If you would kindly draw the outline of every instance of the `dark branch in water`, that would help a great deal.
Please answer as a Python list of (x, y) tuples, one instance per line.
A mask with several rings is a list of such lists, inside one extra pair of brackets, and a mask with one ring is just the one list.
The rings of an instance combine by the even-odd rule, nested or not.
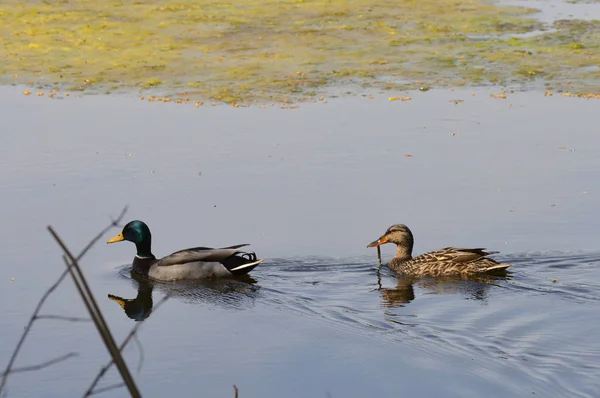
[[(67, 269), (61, 273), (57, 279), (46, 291), (41, 297), (28, 322), (15, 348), (3, 373), (0, 382), (0, 396), (4, 390), (8, 376), (15, 371), (14, 364), (19, 353), (35, 321), (39, 319), (60, 319), (58, 317), (47, 315), (39, 315), (40, 312), (47, 299), (58, 287), (71, 270), (70, 264)], [(127, 211), (127, 207), (125, 207), (117, 218), (111, 221), (111, 224), (105, 228), (88, 243), (75, 260), (75, 262), (81, 259), (102, 236), (111, 229), (118, 226)], [(58, 359), (65, 360), (72, 356), (69, 354)], [(49, 363), (45, 363), (43, 367), (49, 366), (55, 363), (51, 361)], [(26, 368), (17, 368), (21, 371), (27, 371)], [(32, 370), (36, 370), (36, 367), (26, 367)], [(65, 320), (73, 321), (73, 319), (63, 319)], [(68, 317), (59, 317), (62, 318)]]
[(87, 308), (104, 343), (112, 357), (132, 397), (136, 398), (141, 396), (125, 362), (104, 319), (104, 318), (82, 273), (77, 260), (50, 225), (48, 229), (65, 254), (63, 257), (65, 264), (71, 275), (79, 293)]
[(238, 395), (239, 391), (237, 386), (235, 385), (233, 385), (234, 389), (234, 398), (238, 398)]
[(89, 322), (93, 320), (89, 318), (77, 317), (73, 317), (58, 315), (40, 315), (35, 318), (38, 319), (45, 319), (58, 320), (62, 320), (72, 322)]
[(0, 382), (0, 394), (4, 389), (8, 376), (11, 372), (16, 358), (38, 315), (37, 315), (41, 309), (46, 300), (49, 296), (61, 283), (69, 272), (64, 270), (55, 283), (44, 293), (30, 318), (26, 327), (19, 341), (16, 346), (4, 372), (3, 371), (2, 379)]
[[(73, 322), (86, 322), (93, 321), (104, 342), (111, 356), (111, 360), (102, 368), (86, 392), (84, 396), (88, 396), (98, 394), (125, 386), (132, 397), (141, 397), (136, 385), (122, 356), (122, 351), (133, 338), (136, 342), (140, 353), (140, 360), (138, 366), (138, 373), (144, 360), (143, 349), (137, 338), (137, 333), (143, 322), (136, 323), (118, 348), (102, 314), (84, 277), (78, 262), (111, 228), (118, 227), (128, 208), (124, 208), (120, 215), (90, 241), (76, 258), (51, 226), (47, 226), (49, 231), (64, 253), (63, 257), (66, 267), (54, 284), (46, 291), (38, 303), (10, 359), (5, 371), (1, 374), (0, 391), (1, 396), (9, 374), (13, 373), (39, 370), (78, 355), (73, 352), (36, 365), (14, 368), (14, 363), (23, 344), (35, 321), (42, 319), (59, 320)], [(39, 314), (45, 302), (52, 292), (54, 292), (68, 274), (72, 276), (75, 285), (89, 313), (92, 318), (75, 317), (51, 314)], [(114, 363), (123, 377), (123, 382), (95, 389), (97, 384)], [(155, 312), (170, 296), (166, 294), (154, 307)], [(237, 387), (234, 386), (236, 398), (238, 394)]]
[(80, 253), (76, 258), (77, 261), (81, 259), (107, 232), (113, 228), (119, 227), (122, 220), (128, 208), (126, 205), (116, 219), (112, 220), (110, 225), (106, 227), (89, 242)]
[[(86, 397), (97, 394), (105, 388), (95, 389), (96, 385), (110, 368), (114, 362), (114, 359), (111, 359), (99, 372), (84, 395)], [(131, 339), (135, 337), (139, 329), (143, 325), (143, 321), (135, 325), (123, 341), (119, 347), (120, 352), (127, 346)], [(165, 302), (170, 298), (170, 295), (166, 295), (155, 305), (153, 311), (155, 311)], [(138, 372), (141, 367), (141, 362), (143, 359), (143, 355), (141, 355), (140, 364), (138, 367)]]
[(125, 384), (123, 383), (118, 383), (100, 388), (96, 390), (92, 393), (85, 396), (89, 396), (99, 394), (115, 389), (120, 388), (125, 386)]
[[(10, 370), (10, 373), (18, 373), (32, 371), (39, 370), (57, 363), (61, 362), (70, 358), (78, 355), (77, 353), (72, 352), (39, 364), (21, 367), (15, 367)], [(1, 375), (4, 376), (6, 372)]]
[(144, 356), (143, 347), (140, 342), (138, 338), (137, 333), (133, 338), (135, 343), (138, 348), (138, 349), (140, 356), (138, 363), (137, 370), (136, 368), (138, 374), (141, 371), (142, 365), (144, 361)]

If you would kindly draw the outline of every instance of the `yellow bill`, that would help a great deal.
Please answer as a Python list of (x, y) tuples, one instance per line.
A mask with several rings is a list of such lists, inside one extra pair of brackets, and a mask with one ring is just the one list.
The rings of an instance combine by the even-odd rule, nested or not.
[(108, 244), (118, 242), (125, 240), (124, 239), (122, 232), (107, 241)]
[(108, 293), (108, 298), (113, 301), (117, 302), (123, 309), (125, 309), (126, 301), (126, 300), (120, 297), (109, 294)]

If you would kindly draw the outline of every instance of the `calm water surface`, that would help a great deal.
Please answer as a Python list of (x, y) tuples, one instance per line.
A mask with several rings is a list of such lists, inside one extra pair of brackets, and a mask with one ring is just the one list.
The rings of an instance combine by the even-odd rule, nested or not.
[(600, 17), (600, 8), (595, 0), (499, 0), (497, 2), (503, 5), (512, 5), (536, 9), (538, 11), (531, 16), (546, 23), (551, 24), (559, 20), (598, 20)]
[[(596, 334), (600, 327), (599, 226), (600, 137), (595, 132), (599, 102), (520, 92), (505, 99), (492, 99), (487, 91), (437, 91), (413, 94), (413, 101), (399, 102), (353, 98), (306, 105), (294, 110), (190, 106), (150, 103), (130, 98), (100, 96), (59, 100), (22, 96), (20, 87), (0, 90), (3, 127), (0, 151), (0, 248), (4, 258), (0, 276), (2, 329), (0, 364), (4, 366), (41, 294), (62, 270), (59, 251), (44, 228), (51, 223), (74, 250), (79, 249), (128, 203), (128, 219), (141, 218), (151, 226), (157, 256), (196, 245), (221, 246), (247, 242), (266, 260), (247, 279), (152, 285), (131, 277), (129, 263), (135, 253), (132, 244), (97, 245), (83, 261), (83, 268), (115, 337), (120, 342), (139, 319), (146, 319), (139, 335), (140, 348), (133, 343), (124, 354), (145, 397), (188, 396), (233, 397), (233, 383), (240, 388), (240, 397), (493, 396), (594, 397), (600, 389), (600, 349)], [(37, 322), (16, 364), (34, 364), (74, 350), (79, 356), (38, 372), (12, 375), (7, 386), (8, 397), (81, 396), (108, 356), (92, 324), (42, 320)], [(516, 264), (507, 278), (459, 280), (401, 278), (378, 266), (375, 251), (365, 247), (392, 223), (404, 222), (415, 232), (415, 253), (447, 246), (481, 246), (502, 252), (496, 258)], [(85, 310), (69, 280), (50, 299), (44, 313), (85, 317)], [(108, 294), (134, 300), (121, 308)], [(153, 313), (151, 307), (167, 294), (173, 296)], [(105, 386), (120, 380), (113, 370), (103, 382)], [(383, 247), (386, 259), (393, 254), (392, 248)], [(126, 396), (123, 389), (105, 395)]]

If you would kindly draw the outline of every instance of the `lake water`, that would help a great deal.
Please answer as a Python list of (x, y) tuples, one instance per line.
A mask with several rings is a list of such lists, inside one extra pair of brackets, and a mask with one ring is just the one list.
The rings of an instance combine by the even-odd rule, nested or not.
[(538, 12), (534, 13), (533, 17), (547, 24), (551, 24), (559, 20), (598, 20), (600, 17), (600, 9), (594, 0), (500, 0), (499, 3), (505, 5), (512, 5), (536, 9)]
[[(141, 318), (147, 317), (139, 333), (140, 349), (134, 342), (123, 352), (144, 397), (185, 396), (233, 397), (233, 384), (238, 385), (240, 397), (442, 397), (594, 397), (600, 390), (600, 348), (596, 334), (600, 327), (599, 230), (600, 135), (596, 134), (598, 102), (533, 92), (509, 94), (507, 99), (491, 98), (498, 90), (436, 90), (411, 94), (412, 101), (387, 101), (387, 96), (342, 98), (289, 110), (178, 105), (143, 101), (127, 96), (74, 96), (61, 100), (23, 96), (21, 87), (0, 88), (3, 127), (0, 151), (0, 250), (4, 260), (0, 277), (2, 330), (0, 365), (4, 367), (40, 296), (63, 269), (59, 250), (44, 227), (51, 224), (76, 252), (128, 204), (127, 220), (144, 219), (153, 231), (153, 251), (160, 256), (194, 245), (221, 246), (247, 242), (266, 261), (242, 280), (149, 285), (131, 278), (129, 271), (135, 248), (130, 244), (106, 245), (103, 239), (82, 261), (83, 270), (118, 343)], [(74, 350), (79, 356), (36, 372), (10, 375), (6, 391), (8, 397), (80, 396), (109, 357), (92, 323), (38, 320), (17, 361), (18, 367), (39, 363)], [(408, 280), (378, 267), (376, 251), (365, 247), (394, 223), (406, 223), (415, 235), (415, 254), (451, 245), (501, 250), (495, 258), (516, 264), (507, 278), (460, 280), (436, 279)], [(51, 297), (43, 313), (85, 317), (85, 310), (69, 279)], [(127, 313), (108, 294), (136, 300)], [(148, 316), (149, 309), (167, 293), (173, 296)], [(120, 381), (113, 369), (101, 385)], [(105, 396), (127, 396), (124, 389), (107, 392)], [(382, 247), (385, 259), (393, 256), (393, 247)]]

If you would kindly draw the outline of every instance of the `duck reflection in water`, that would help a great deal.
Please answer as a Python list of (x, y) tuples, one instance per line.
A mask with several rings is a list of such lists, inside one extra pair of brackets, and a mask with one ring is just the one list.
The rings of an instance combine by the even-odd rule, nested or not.
[(210, 279), (191, 281), (184, 283), (164, 283), (153, 281), (131, 271), (131, 278), (137, 286), (137, 296), (132, 300), (111, 294), (107, 294), (109, 299), (119, 304), (127, 316), (137, 322), (144, 321), (152, 314), (154, 304), (152, 295), (155, 288), (166, 295), (161, 301), (169, 297), (174, 297), (189, 303), (208, 302), (230, 308), (242, 309), (252, 306), (260, 288), (252, 277), (245, 275), (233, 278)]
[(458, 294), (463, 296), (467, 299), (487, 301), (488, 297), (488, 292), (492, 286), (497, 286), (500, 281), (511, 279), (511, 273), (505, 272), (500, 275), (488, 275), (484, 274), (441, 277), (418, 277), (393, 274), (389, 273), (392, 278), (396, 279), (396, 286), (393, 288), (382, 287), (381, 272), (378, 272), (378, 280), (379, 290), (382, 300), (382, 306), (388, 308), (396, 308), (403, 307), (411, 302), (415, 299), (415, 286), (421, 289), (425, 290), (425, 294)]
[(149, 317), (152, 312), (153, 306), (152, 292), (153, 290), (153, 282), (141, 277), (136, 278), (138, 283), (138, 289), (137, 296), (132, 299), (128, 299), (117, 296), (116, 295), (108, 294), (108, 298), (121, 306), (127, 316), (137, 322), (142, 321)]

